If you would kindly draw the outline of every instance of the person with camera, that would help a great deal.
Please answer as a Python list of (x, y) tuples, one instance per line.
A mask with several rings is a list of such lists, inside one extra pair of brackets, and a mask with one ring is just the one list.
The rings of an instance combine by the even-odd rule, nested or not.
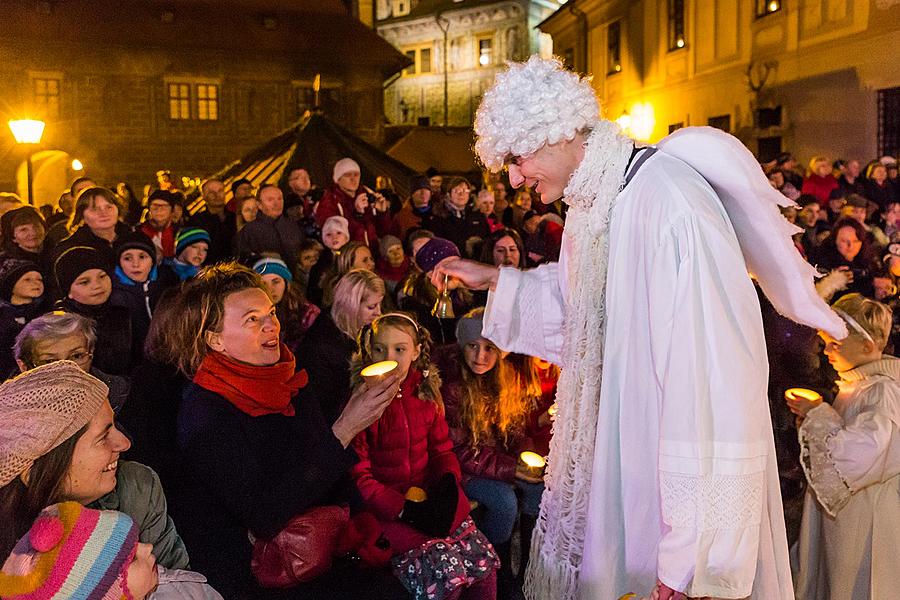
[(873, 277), (878, 267), (866, 230), (855, 218), (845, 217), (836, 222), (829, 237), (825, 239), (816, 265), (819, 270), (828, 274), (816, 283), (817, 290), (823, 299), (832, 302), (849, 293), (859, 293), (869, 298), (874, 298), (874, 288)]

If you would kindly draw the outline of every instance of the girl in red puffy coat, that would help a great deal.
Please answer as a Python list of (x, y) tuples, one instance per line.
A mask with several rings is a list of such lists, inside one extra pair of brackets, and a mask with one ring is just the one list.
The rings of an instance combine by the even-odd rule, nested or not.
[(461, 470), (449, 437), (440, 394), (440, 378), (430, 360), (430, 335), (406, 313), (392, 312), (380, 316), (360, 332), (351, 370), (355, 384), (365, 385), (359, 374), (363, 366), (375, 361), (394, 360), (403, 378), (400, 391), (379, 419), (358, 435), (352, 444), (360, 460), (350, 471), (367, 508), (381, 522), (393, 553), (392, 566), (395, 574), (415, 598), (495, 599), (497, 557), (490, 544), (469, 516), (469, 503), (461, 487)]

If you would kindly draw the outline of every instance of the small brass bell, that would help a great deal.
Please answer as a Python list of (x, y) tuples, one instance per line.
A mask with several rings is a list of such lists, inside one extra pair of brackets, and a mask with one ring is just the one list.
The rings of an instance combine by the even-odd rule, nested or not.
[(440, 293), (432, 309), (432, 315), (439, 319), (451, 319), (455, 318), (453, 307), (453, 303), (450, 295), (449, 284), (449, 275), (445, 274), (442, 291)]

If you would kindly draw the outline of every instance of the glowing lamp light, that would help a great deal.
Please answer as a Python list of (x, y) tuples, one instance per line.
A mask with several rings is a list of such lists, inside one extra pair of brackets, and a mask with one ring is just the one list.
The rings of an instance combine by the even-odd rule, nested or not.
[(676, 42), (677, 49), (678, 48), (682, 48), (685, 46), (685, 42), (683, 38), (678, 38)]
[(778, 11), (780, 7), (780, 3), (776, 0), (772, 0), (768, 3), (767, 8), (770, 13)]
[(482, 53), (479, 57), (479, 64), (482, 66), (486, 66), (489, 64), (490, 58), (486, 53)]
[(44, 131), (45, 125), (44, 121), (26, 119), (20, 120), (10, 120), (8, 124), (17, 143), (22, 144), (38, 144), (42, 137)]
[(83, 163), (78, 159), (73, 159), (71, 163), (71, 167), (73, 171), (82, 171), (84, 168)]
[(633, 106), (631, 111), (632, 115), (631, 129), (635, 138), (641, 140), (648, 140), (652, 134), (655, 124), (654, 110), (651, 104), (645, 103)]
[(622, 68), (620, 64), (616, 64), (614, 68), (614, 71), (618, 73), (619, 72), (621, 72)]
[(519, 462), (529, 476), (538, 479), (543, 477), (546, 462), (544, 458), (535, 452), (525, 451), (520, 454), (519, 458)]
[(360, 375), (367, 380), (370, 380), (374, 382), (379, 380), (398, 367), (398, 362), (391, 360), (387, 360), (374, 363), (362, 369)]
[(822, 395), (813, 390), (802, 388), (791, 388), (785, 391), (785, 397), (789, 400), (793, 400), (804, 399), (813, 402), (818, 402), (822, 401)]
[(631, 128), (632, 120), (631, 116), (628, 111), (626, 111), (616, 119), (616, 122), (624, 132)]

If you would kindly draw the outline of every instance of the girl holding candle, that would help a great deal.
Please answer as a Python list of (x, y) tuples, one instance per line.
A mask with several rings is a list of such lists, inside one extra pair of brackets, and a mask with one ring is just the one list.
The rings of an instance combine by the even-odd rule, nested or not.
[[(359, 333), (357, 353), (351, 367), (355, 383), (361, 383), (360, 371), (372, 361), (396, 361), (397, 376), (402, 382), (399, 393), (376, 421), (354, 439), (353, 446), (360, 461), (350, 470), (366, 506), (383, 524), (385, 536), (391, 544), (394, 572), (414, 596), (436, 584), (437, 598), (496, 598), (496, 556), (487, 539), (476, 527), (469, 516), (469, 504), (461, 486), (461, 472), (443, 415), (439, 375), (430, 360), (430, 334), (406, 313), (392, 312), (379, 316)], [(444, 538), (450, 538), (443, 549), (433, 543)], [(450, 572), (469, 564), (459, 573)], [(420, 491), (410, 488), (425, 489), (424, 500)]]
[(895, 577), (900, 568), (900, 554), (895, 550), (900, 543), (900, 360), (882, 354), (892, 324), (891, 311), (887, 306), (857, 294), (848, 294), (833, 305), (834, 310), (846, 321), (850, 335), (838, 341), (823, 332), (819, 334), (825, 342), (825, 354), (840, 376), (834, 406), (793, 393), (787, 400), (792, 411), (802, 419), (799, 431), (802, 464), (809, 482), (798, 547), (799, 567), (795, 582), (798, 600), (836, 600), (840, 598), (877, 598), (893, 596), (896, 586)]
[[(537, 408), (537, 397), (529, 396), (526, 386), (514, 368), (495, 345), (481, 336), (484, 309), (475, 309), (460, 319), (456, 329), (457, 345), (445, 347), (438, 355), (437, 361), (444, 376), (442, 391), (455, 452), (462, 466), (464, 487), (468, 496), (477, 501), (484, 510), (481, 526), (498, 551), (502, 564), (498, 580), (502, 588), (508, 583), (513, 573), (509, 570), (510, 542), (514, 526), (519, 513), (524, 548), (528, 548), (544, 487), (542, 477), (536, 477), (536, 471), (520, 458), (521, 452), (539, 450), (531, 436), (537, 428), (549, 426), (550, 417), (545, 406), (543, 411)], [(522, 575), (528, 555), (526, 550), (523, 555)], [(540, 395), (540, 386), (534, 394)]]

